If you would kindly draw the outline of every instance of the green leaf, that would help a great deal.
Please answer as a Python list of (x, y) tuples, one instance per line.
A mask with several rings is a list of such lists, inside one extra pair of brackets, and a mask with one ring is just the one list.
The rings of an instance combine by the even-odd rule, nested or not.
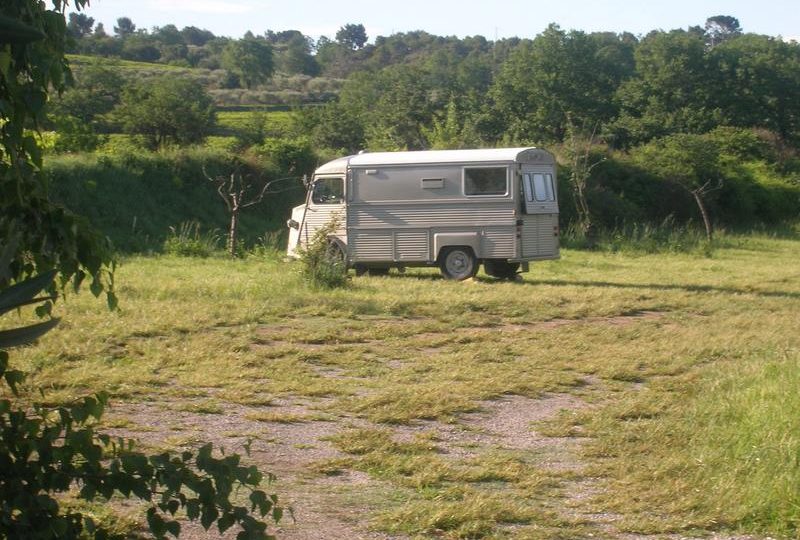
[(0, 15), (0, 43), (5, 43), (22, 45), (45, 39), (46, 35), (40, 30), (24, 23), (18, 19)]
[(166, 527), (167, 531), (175, 537), (178, 538), (180, 534), (181, 530), (181, 524), (177, 521), (171, 521), (166, 523)]
[(186, 502), (186, 512), (188, 520), (195, 521), (199, 517), (200, 513), (200, 505), (198, 499), (191, 499)]
[(272, 505), (268, 499), (266, 493), (260, 490), (256, 490), (251, 493), (249, 498), (252, 504), (251, 510), (255, 510), (257, 507), (261, 516), (266, 515), (269, 511)]
[(58, 323), (60, 319), (56, 318), (45, 322), (14, 329), (0, 331), (0, 348), (10, 348), (31, 343), (55, 327)]
[(56, 271), (49, 271), (34, 277), (15, 284), (1, 291), (0, 292), (0, 315), (27, 304), (31, 303), (36, 295), (51, 284), (56, 275)]
[(113, 291), (107, 291), (107, 303), (109, 310), (114, 311), (118, 309), (118, 303), (119, 305), (118, 299), (116, 295)]
[(220, 533), (223, 533), (235, 524), (235, 517), (231, 514), (226, 513), (218, 520), (217, 525)]
[(202, 508), (201, 517), (201, 524), (207, 531), (217, 518), (219, 514), (217, 508), (212, 505), (206, 505)]
[(147, 512), (147, 521), (150, 531), (158, 538), (162, 538), (167, 531), (166, 523), (162, 517), (157, 513), (156, 508), (150, 507)]
[(17, 385), (22, 383), (25, 379), (25, 375), (23, 372), (15, 370), (9, 370), (4, 372), (3, 376), (14, 394), (18, 396)]
[(102, 283), (98, 276), (95, 276), (92, 280), (90, 287), (90, 291), (95, 297), (99, 296), (103, 289)]

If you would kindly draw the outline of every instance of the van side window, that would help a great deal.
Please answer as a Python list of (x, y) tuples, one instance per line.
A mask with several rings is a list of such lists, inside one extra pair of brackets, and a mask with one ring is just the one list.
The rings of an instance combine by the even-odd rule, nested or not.
[(508, 193), (507, 182), (507, 167), (479, 167), (470, 168), (468, 167), (464, 169), (464, 195), (471, 196), (505, 195)]
[(344, 187), (342, 178), (322, 178), (315, 181), (312, 196), (312, 202), (315, 204), (342, 204), (344, 197)]

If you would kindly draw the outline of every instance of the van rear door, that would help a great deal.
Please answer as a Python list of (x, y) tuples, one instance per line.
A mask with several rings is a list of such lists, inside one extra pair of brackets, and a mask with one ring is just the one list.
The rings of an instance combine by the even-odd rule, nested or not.
[(520, 194), (524, 213), (521, 240), (522, 257), (528, 259), (557, 257), (559, 250), (558, 217), (559, 213), (556, 186), (556, 178), (552, 167), (523, 167), (520, 178)]

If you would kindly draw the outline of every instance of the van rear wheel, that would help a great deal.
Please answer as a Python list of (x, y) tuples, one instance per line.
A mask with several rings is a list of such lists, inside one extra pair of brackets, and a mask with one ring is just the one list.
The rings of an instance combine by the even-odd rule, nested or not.
[(440, 256), (439, 261), (440, 270), (445, 278), (460, 281), (473, 277), (476, 273), (478, 268), (478, 262), (471, 248), (467, 247), (449, 247), (443, 249)]
[(520, 263), (512, 263), (502, 259), (488, 259), (484, 261), (484, 268), (487, 275), (500, 279), (514, 279), (520, 266)]

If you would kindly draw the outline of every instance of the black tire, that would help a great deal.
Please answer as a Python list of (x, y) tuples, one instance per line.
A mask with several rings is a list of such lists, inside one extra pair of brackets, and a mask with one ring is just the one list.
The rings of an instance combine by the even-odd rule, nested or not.
[(344, 264), (345, 260), (345, 256), (344, 251), (339, 243), (333, 240), (330, 240), (327, 245), (326, 251), (326, 255), (328, 259), (335, 262)]
[(473, 277), (477, 272), (478, 266), (478, 262), (471, 248), (470, 247), (447, 247), (442, 250), (439, 259), (439, 266), (443, 276), (447, 279), (461, 281)]
[(514, 279), (520, 266), (520, 263), (513, 263), (500, 259), (489, 259), (484, 261), (484, 268), (487, 275), (500, 279)]

